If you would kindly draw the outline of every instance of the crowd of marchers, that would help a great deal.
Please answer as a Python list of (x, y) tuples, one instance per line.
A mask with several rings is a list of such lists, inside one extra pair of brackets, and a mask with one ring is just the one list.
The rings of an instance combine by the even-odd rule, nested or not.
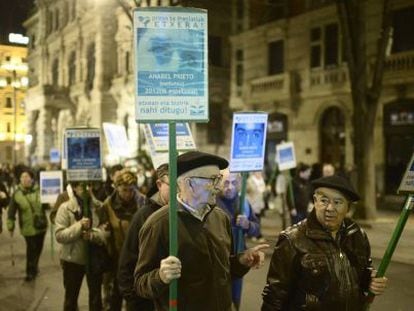
[[(277, 238), (262, 295), (262, 310), (365, 310), (370, 294), (379, 295), (386, 289), (387, 277), (377, 277), (371, 260), (369, 240), (365, 232), (348, 216), (359, 196), (349, 179), (340, 174), (329, 163), (323, 166), (316, 176), (309, 165), (299, 164), (293, 175), (273, 171), (268, 174), (251, 172), (246, 181), (246, 195), (241, 193), (243, 178), (240, 173), (229, 172), (227, 160), (216, 155), (190, 150), (177, 158), (177, 180), (169, 180), (169, 164), (163, 164), (152, 172), (144, 173), (117, 165), (110, 168), (105, 182), (70, 181), (52, 206), (41, 202), (37, 175), (30, 167), (0, 167), (0, 212), (6, 209), (5, 226), (0, 221), (0, 233), (7, 230), (12, 236), (17, 226), (26, 243), (26, 282), (34, 282), (39, 273), (39, 261), (48, 225), (52, 225), (55, 238), (60, 247), (60, 261), (64, 291), (63, 310), (78, 310), (78, 298), (83, 279), (87, 278), (89, 310), (167, 310), (176, 304), (178, 310), (232, 311), (240, 309), (243, 277), (249, 270), (261, 268), (264, 264), (264, 250), (269, 247), (261, 233), (260, 219), (267, 208), (275, 208), (275, 202), (282, 202), (281, 217), (287, 216), (289, 225), (281, 232), (274, 233)], [(169, 254), (169, 213), (170, 185), (173, 181), (176, 186), (178, 250), (176, 257)], [(177, 283), (177, 300), (169, 301), (169, 285), (175, 279)], [(252, 249), (246, 246), (247, 237), (258, 243)]]

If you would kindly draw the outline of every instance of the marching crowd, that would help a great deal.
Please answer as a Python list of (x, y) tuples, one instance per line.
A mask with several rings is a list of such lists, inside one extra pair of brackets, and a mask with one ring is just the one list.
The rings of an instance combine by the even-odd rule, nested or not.
[[(2, 167), (0, 171), (0, 212), (7, 209), (6, 224), (0, 223), (0, 232), (7, 230), (12, 236), (17, 225), (26, 243), (26, 282), (33, 282), (39, 273), (39, 261), (48, 224), (47, 209), (56, 240), (60, 246), (60, 257), (65, 293), (63, 310), (78, 310), (78, 298), (83, 278), (87, 281), (90, 310), (121, 310), (124, 304), (127, 310), (168, 310), (169, 306), (176, 304), (179, 310), (231, 311), (240, 309), (243, 276), (251, 270), (264, 266), (264, 250), (269, 247), (261, 233), (260, 218), (269, 204), (269, 195), (282, 197), (290, 217), (290, 226), (280, 233), (271, 260), (263, 293), (262, 310), (363, 310), (369, 292), (378, 296), (384, 292), (387, 282), (386, 277), (377, 277), (371, 262), (369, 241), (365, 233), (354, 221), (346, 217), (353, 203), (359, 200), (359, 195), (347, 178), (335, 173), (334, 167), (329, 164), (323, 166), (316, 177), (308, 165), (300, 164), (291, 180), (284, 174), (270, 174), (266, 179), (261, 172), (252, 172), (247, 180), (246, 198), (240, 195), (242, 180), (241, 174), (229, 172), (227, 160), (215, 155), (191, 150), (177, 157), (177, 180), (170, 180), (168, 163), (159, 166), (153, 174), (138, 173), (118, 165), (110, 167), (106, 183), (69, 182), (52, 207), (42, 203), (34, 172), (29, 167)], [(171, 182), (177, 183), (178, 256), (169, 256), (169, 191)], [(170, 301), (168, 288), (172, 280), (178, 281), (178, 301)], [(246, 238), (252, 238), (258, 242), (252, 249), (246, 247)], [(12, 173), (19, 183), (13, 187)]]

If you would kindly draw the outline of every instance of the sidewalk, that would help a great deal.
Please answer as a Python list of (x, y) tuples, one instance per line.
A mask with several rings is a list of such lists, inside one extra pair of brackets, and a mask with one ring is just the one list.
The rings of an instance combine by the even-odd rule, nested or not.
[[(364, 222), (359, 223), (366, 232), (371, 244), (372, 257), (378, 259), (382, 258), (390, 240), (400, 215), (400, 211), (391, 210), (393, 211), (379, 210), (377, 219), (373, 222), (368, 223)], [(409, 217), (391, 260), (401, 263), (413, 264), (414, 260), (414, 216), (412, 213)], [(267, 210), (264, 217), (262, 217), (262, 234), (271, 245), (271, 248), (267, 251), (267, 255), (271, 255), (275, 243), (279, 232), (282, 230), (282, 225), (280, 215), (274, 210)]]

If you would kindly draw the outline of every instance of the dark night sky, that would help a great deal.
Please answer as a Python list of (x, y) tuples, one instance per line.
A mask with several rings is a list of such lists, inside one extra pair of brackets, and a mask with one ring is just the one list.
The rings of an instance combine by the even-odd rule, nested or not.
[(10, 32), (19, 33), (25, 33), (25, 30), (22, 24), (24, 20), (28, 17), (28, 14), (31, 10), (33, 6), (34, 0), (0, 0), (0, 43), (8, 43), (8, 35)]

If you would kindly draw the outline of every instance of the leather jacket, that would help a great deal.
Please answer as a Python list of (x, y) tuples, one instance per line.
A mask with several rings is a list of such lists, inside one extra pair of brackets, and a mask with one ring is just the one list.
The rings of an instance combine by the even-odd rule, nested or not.
[(369, 284), (371, 269), (370, 246), (365, 232), (355, 223), (349, 219), (345, 219), (335, 239), (317, 221), (315, 211), (312, 211), (307, 219), (281, 232), (272, 257), (267, 278), (267, 282), (263, 292), (263, 300), (262, 311), (287, 310), (332, 310), (339, 311), (346, 310), (355, 311), (362, 310)]

